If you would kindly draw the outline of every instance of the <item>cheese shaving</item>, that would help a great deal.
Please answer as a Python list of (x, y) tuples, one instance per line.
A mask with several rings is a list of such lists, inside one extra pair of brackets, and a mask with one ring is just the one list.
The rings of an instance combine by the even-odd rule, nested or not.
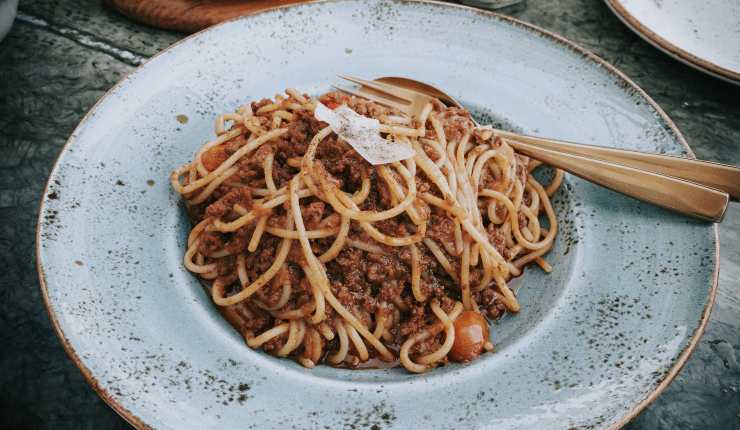
[(373, 165), (385, 164), (410, 158), (415, 154), (412, 147), (405, 143), (383, 138), (380, 133), (380, 122), (376, 119), (365, 117), (356, 113), (345, 104), (333, 110), (318, 102), (314, 114), (315, 118), (328, 124), (335, 133), (349, 144), (367, 161)]

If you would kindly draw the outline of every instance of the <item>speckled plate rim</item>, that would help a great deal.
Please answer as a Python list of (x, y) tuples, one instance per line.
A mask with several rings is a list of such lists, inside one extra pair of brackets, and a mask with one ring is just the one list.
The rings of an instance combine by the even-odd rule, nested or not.
[(740, 73), (723, 67), (699, 57), (675, 45), (657, 34), (628, 12), (622, 4), (620, 0), (605, 0), (605, 2), (615, 15), (628, 27), (646, 41), (655, 47), (674, 58), (691, 67), (727, 82), (740, 86)]
[[(314, 0), (301, 3), (270, 8), (257, 13), (231, 19), (188, 36), (161, 51), (125, 76), (105, 93), (89, 110), (72, 133), (59, 153), (51, 170), (40, 200), (36, 232), (36, 263), (40, 286), (45, 307), (53, 327), (63, 346), (64, 350), (96, 393), (118, 414), (137, 429), (152, 429), (144, 421), (114, 399), (104, 388), (100, 387), (95, 376), (82, 362), (60, 325), (51, 303), (43, 265), (40, 257), (42, 240), (40, 227), (51, 179), (59, 167), (59, 162), (63, 154), (69, 150), (77, 134), (102, 102), (116, 91), (130, 76), (146, 66), (151, 61), (182, 43), (230, 22), (245, 19), (261, 14), (308, 4), (331, 3), (336, 0)], [(622, 72), (602, 58), (566, 38), (537, 26), (511, 17), (473, 7), (432, 0), (403, 0), (410, 2), (448, 7), (468, 10), (525, 29), (559, 44), (581, 55), (586, 59), (600, 66), (645, 100), (655, 111), (687, 152), (689, 157), (696, 158), (692, 150), (675, 124), (656, 102), (640, 87)], [(717, 293), (720, 255), (719, 230), (717, 224), (713, 225), (715, 248), (714, 252), (715, 262), (707, 301), (704, 307), (699, 324), (692, 333), (689, 341), (660, 383), (629, 411), (609, 428), (618, 429), (627, 424), (655, 400), (670, 384), (686, 363), (696, 347), (703, 334), (710, 317)], [(607, 4), (614, 0), (606, 0)]]

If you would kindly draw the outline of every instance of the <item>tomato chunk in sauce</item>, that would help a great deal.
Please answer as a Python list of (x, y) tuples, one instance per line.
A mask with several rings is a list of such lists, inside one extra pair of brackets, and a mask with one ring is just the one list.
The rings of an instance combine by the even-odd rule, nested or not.
[(486, 343), (489, 342), (489, 329), (487, 321), (480, 313), (473, 311), (465, 311), (454, 321), (455, 333), (455, 340), (453, 346), (448, 355), (452, 361), (461, 362), (468, 362), (478, 357), (483, 351)]
[(208, 150), (202, 155), (201, 160), (204, 166), (208, 171), (212, 171), (216, 169), (228, 158), (228, 154), (227, 154), (223, 145), (220, 145), (215, 147)]

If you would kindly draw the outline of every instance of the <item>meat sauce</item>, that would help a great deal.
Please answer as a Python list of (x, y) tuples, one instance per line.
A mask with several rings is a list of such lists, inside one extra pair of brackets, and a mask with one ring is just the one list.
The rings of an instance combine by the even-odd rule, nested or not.
[[(393, 306), (404, 309), (389, 330), (392, 340), (383, 343), (396, 350), (404, 340), (438, 321), (426, 305), (416, 302), (409, 291), (411, 257), (407, 247), (391, 247), (378, 244), (383, 253), (377, 255), (348, 245), (325, 266), (331, 290), (339, 301), (367, 324), (382, 313), (390, 315)], [(288, 132), (277, 140), (263, 145), (256, 154), (238, 161), (239, 170), (232, 179), (218, 187), (205, 203), (187, 208), (192, 219), (196, 223), (207, 217), (220, 217), (230, 212), (236, 204), (249, 209), (253, 199), (248, 188), (265, 188), (265, 181), (261, 175), (264, 153), (274, 153), (273, 176), (277, 187), (285, 186), (299, 170), (287, 161), (304, 155), (312, 136), (324, 126), (309, 112), (297, 111)], [(339, 187), (349, 193), (359, 190), (364, 177), (369, 177), (373, 185), (369, 195), (359, 209), (369, 211), (381, 211), (392, 207), (391, 195), (384, 182), (376, 177), (375, 170), (348, 145), (329, 135), (318, 148), (316, 160)], [(487, 319), (496, 320), (507, 311), (498, 292), (489, 286), (476, 287), (477, 273), (470, 272), (473, 297), (483, 313), (465, 311), (455, 322), (455, 343), (448, 357), (453, 361), (467, 362), (479, 356), (489, 338)], [(243, 250), (249, 278), (253, 280), (266, 270), (274, 260), (280, 239), (265, 234), (255, 252), (244, 251), (254, 228), (253, 223), (233, 233), (204, 232), (198, 250), (206, 257), (221, 249)], [(424, 294), (438, 300), (445, 312), (451, 312), (455, 301), (461, 300), (457, 281), (450, 276), (426, 247), (420, 245), (421, 263), (421, 289)], [(235, 305), (218, 308), (225, 319), (242, 334), (263, 332), (275, 325), (275, 319), (248, 299)], [(312, 305), (311, 288), (299, 266), (305, 261), (295, 240), (286, 265), (292, 292), (285, 308), (299, 309)], [(441, 244), (453, 265), (459, 264), (449, 250), (454, 249), (454, 224), (445, 212), (436, 207), (423, 205), (421, 209), (429, 213), (427, 236)], [(340, 218), (329, 205), (314, 197), (300, 200), (306, 229), (333, 227), (339, 226)], [(207, 150), (202, 156), (203, 167), (212, 172), (241, 146), (230, 142)], [(415, 225), (403, 215), (373, 223), (383, 233), (396, 236), (410, 235)], [(220, 258), (218, 270), (219, 279), (231, 285), (234, 293), (238, 288), (235, 258)], [(252, 296), (268, 306), (276, 304), (282, 294), (282, 283), (272, 281)], [(414, 345), (413, 354), (427, 354), (439, 348), (445, 337), (443, 333)], [(373, 356), (364, 363), (343, 363), (348, 367), (368, 368), (397, 366), (398, 362), (386, 363)], [(274, 209), (268, 225), (282, 227), (288, 214), (283, 206)], [(330, 247), (334, 236), (311, 241), (314, 253), (319, 256)], [(353, 226), (348, 238), (360, 242), (373, 242), (362, 230)], [(334, 107), (346, 101), (341, 95), (330, 94), (321, 99), (328, 107)], [(263, 346), (267, 352), (274, 351), (287, 341), (285, 335)], [(504, 251), (499, 232), (495, 228), (488, 231), (491, 242)], [(361, 104), (353, 106), (359, 114), (373, 114), (374, 105)], [(423, 178), (416, 176), (419, 191), (435, 192)], [(339, 316), (327, 305), (327, 324)], [(328, 342), (324, 352), (336, 349), (337, 339)], [(251, 104), (254, 111), (265, 105), (263, 101)], [(453, 123), (449, 132), (452, 138), (458, 132)], [(236, 188), (228, 182), (249, 185)], [(457, 114), (467, 116), (467, 111)], [(430, 159), (436, 154), (429, 152)]]

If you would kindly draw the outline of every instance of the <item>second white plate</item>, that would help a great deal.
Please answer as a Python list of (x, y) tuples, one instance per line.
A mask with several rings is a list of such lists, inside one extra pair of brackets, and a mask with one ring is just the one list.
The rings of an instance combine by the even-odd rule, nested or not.
[(696, 1), (674, 0), (604, 0), (614, 13), (629, 27), (648, 42), (680, 61), (699, 70), (729, 82), (740, 85), (740, 3), (736, 0), (712, 0)]

